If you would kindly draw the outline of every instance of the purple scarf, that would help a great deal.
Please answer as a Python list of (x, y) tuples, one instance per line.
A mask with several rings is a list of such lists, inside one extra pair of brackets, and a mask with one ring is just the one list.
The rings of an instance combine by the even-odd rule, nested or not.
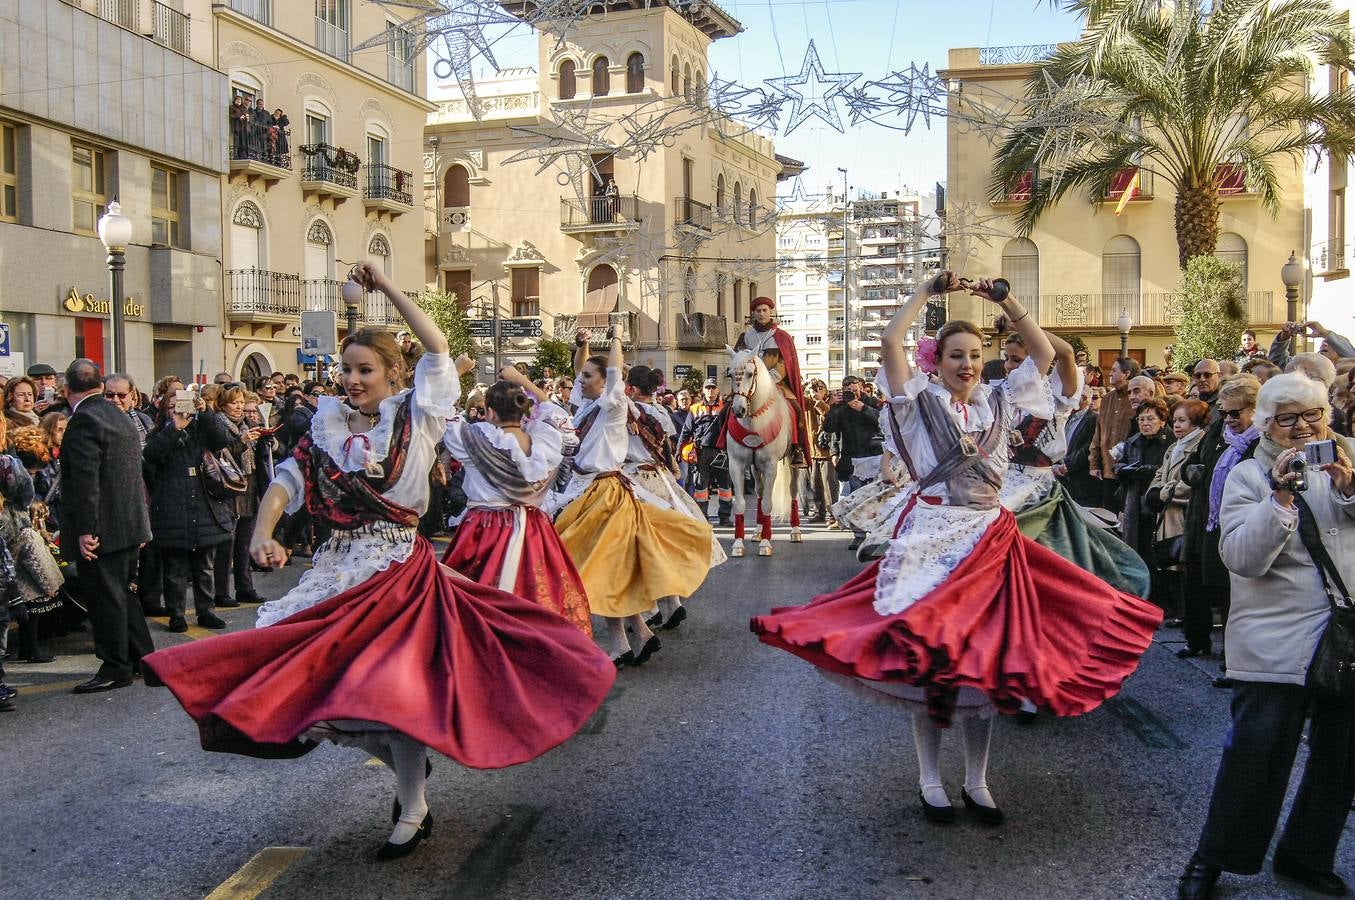
[(1222, 495), (1228, 474), (1242, 459), (1247, 447), (1259, 437), (1259, 431), (1254, 424), (1239, 435), (1226, 426), (1222, 430), (1222, 435), (1228, 447), (1220, 457), (1213, 472), (1209, 495), (1209, 510), (1206, 531), (1216, 531), (1219, 526), (1219, 517)]

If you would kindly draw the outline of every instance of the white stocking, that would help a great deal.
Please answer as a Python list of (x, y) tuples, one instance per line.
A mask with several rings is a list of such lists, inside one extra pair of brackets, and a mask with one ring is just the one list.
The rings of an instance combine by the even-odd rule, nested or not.
[(627, 617), (634, 631), (637, 643), (641, 648), (651, 638), (653, 637), (653, 633), (646, 624), (643, 616), (637, 614)]
[(658, 599), (658, 608), (662, 612), (663, 618), (666, 622), (682, 605), (681, 600), (676, 596), (669, 596)]
[(609, 655), (614, 659), (623, 655), (631, 649), (625, 630), (625, 619), (609, 617), (605, 619), (608, 629), (608, 638), (607, 642)]
[(986, 774), (993, 723), (993, 717), (968, 716), (959, 721), (962, 731), (966, 773), (964, 787), (969, 796), (979, 805), (996, 808), (997, 804), (993, 799), (986, 783)]
[(408, 842), (416, 833), (428, 811), (425, 793), (427, 753), (426, 746), (402, 735), (391, 735), (389, 742), (397, 783), (397, 797), (401, 805), (401, 814), (389, 838), (392, 844), (401, 844)]
[(942, 735), (942, 730), (933, 724), (926, 713), (913, 713), (912, 718), (913, 734), (919, 769), (919, 786), (926, 803), (935, 806), (949, 806), (950, 802), (941, 781), (939, 770), (939, 758)]

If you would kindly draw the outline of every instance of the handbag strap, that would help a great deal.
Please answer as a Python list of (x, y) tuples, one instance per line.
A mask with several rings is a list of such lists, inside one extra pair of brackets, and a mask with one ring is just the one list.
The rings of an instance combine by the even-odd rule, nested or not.
[[(1302, 542), (1316, 566), (1322, 579), (1326, 594), (1333, 611), (1343, 607), (1348, 609), (1355, 608), (1340, 573), (1321, 539), (1320, 533), (1313, 512), (1302, 495), (1296, 494), (1294, 498), (1299, 514), (1298, 532)], [(1337, 602), (1333, 584), (1340, 593), (1341, 603)]]

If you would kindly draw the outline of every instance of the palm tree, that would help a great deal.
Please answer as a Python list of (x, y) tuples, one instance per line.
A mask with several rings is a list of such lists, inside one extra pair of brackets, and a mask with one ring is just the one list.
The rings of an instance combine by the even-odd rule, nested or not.
[(1078, 41), (1062, 45), (1029, 78), (1020, 123), (1006, 132), (994, 162), (990, 191), (993, 201), (1005, 199), (1015, 183), (1030, 184), (1029, 200), (1016, 215), (1017, 228), (1027, 236), (1044, 212), (1079, 187), (1094, 204), (1105, 199), (1112, 187), (1124, 188), (1124, 172), (1135, 167), (1176, 188), (1175, 227), (1181, 267), (1193, 256), (1213, 254), (1217, 240), (1220, 174), (1240, 175), (1272, 216), (1279, 211), (1281, 200), (1276, 164), (1301, 165), (1307, 151), (1347, 160), (1355, 151), (1355, 96), (1349, 88), (1310, 97), (1305, 80), (1313, 60), (1339, 67), (1352, 68), (1352, 42), (1347, 13), (1335, 10), (1328, 0), (1215, 0), (1205, 12), (1198, 3), (1163, 0), (1064, 0), (1062, 7), (1085, 17), (1085, 31)]

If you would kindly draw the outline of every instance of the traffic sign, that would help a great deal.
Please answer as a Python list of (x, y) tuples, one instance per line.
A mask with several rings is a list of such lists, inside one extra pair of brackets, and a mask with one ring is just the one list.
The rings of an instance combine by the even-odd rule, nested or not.
[(693, 366), (686, 364), (676, 364), (673, 368), (673, 377), (674, 381), (680, 383), (684, 381), (690, 376)]
[(500, 320), (500, 336), (506, 338), (540, 337), (543, 332), (540, 318), (509, 318)]
[(469, 335), (474, 338), (485, 338), (492, 339), (494, 336), (494, 322), (491, 318), (482, 320), (468, 320)]
[(0, 357), (8, 357), (10, 354), (10, 330), (8, 325), (0, 323)]
[(301, 352), (307, 355), (329, 355), (337, 353), (337, 316), (334, 310), (323, 310), (319, 311), (308, 311), (300, 313), (301, 339)]

